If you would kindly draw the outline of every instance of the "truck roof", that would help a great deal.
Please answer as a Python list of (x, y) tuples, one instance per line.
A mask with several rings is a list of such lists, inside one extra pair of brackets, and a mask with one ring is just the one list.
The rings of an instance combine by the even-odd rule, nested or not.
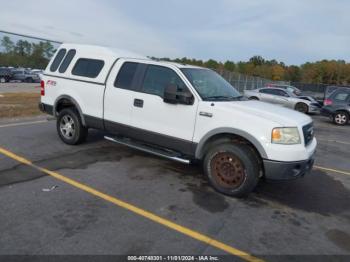
[[(113, 60), (120, 58), (129, 58), (146, 60), (150, 61), (151, 59), (146, 56), (142, 55), (129, 51), (121, 49), (110, 47), (101, 46), (95, 45), (90, 45), (70, 43), (63, 43), (58, 49), (64, 48), (68, 50), (73, 49), (79, 50), (79, 52), (85, 54), (89, 54), (89, 57), (107, 57)], [(160, 60), (154, 60), (160, 63), (170, 64), (175, 66), (179, 68), (203, 68), (198, 66), (178, 63), (176, 62)]]
[(125, 50), (109, 47), (100, 46), (94, 45), (76, 44), (70, 43), (65, 43), (60, 46), (60, 48), (72, 49), (76, 49), (83, 53), (88, 53), (92, 58), (95, 55), (100, 56), (98, 57), (104, 56), (109, 58), (109, 59), (113, 58), (117, 59), (118, 58), (131, 58), (144, 59), (151, 60), (145, 56), (132, 52)]

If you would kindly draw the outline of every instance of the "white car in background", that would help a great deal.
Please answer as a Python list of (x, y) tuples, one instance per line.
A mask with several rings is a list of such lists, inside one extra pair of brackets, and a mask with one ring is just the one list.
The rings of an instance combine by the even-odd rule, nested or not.
[(251, 100), (258, 100), (269, 103), (281, 105), (285, 107), (290, 108), (303, 113), (319, 113), (321, 107), (319, 103), (311, 97), (306, 97), (310, 99), (306, 99), (305, 97), (299, 97), (292, 92), (286, 89), (278, 88), (267, 87), (253, 90), (244, 90), (244, 96)]
[(42, 79), (44, 71), (40, 69), (35, 69), (31, 70), (31, 73), (36, 75), (41, 79)]
[(13, 75), (11, 80), (22, 82), (31, 83), (39, 83), (40, 81), (39, 75), (34, 73), (31, 72), (33, 71), (23, 68), (17, 68), (12, 70)]
[(286, 90), (290, 92), (292, 92), (296, 95), (298, 96), (302, 95), (302, 91), (299, 89), (293, 86), (284, 84), (269, 84), (265, 87), (272, 88), (278, 88)]

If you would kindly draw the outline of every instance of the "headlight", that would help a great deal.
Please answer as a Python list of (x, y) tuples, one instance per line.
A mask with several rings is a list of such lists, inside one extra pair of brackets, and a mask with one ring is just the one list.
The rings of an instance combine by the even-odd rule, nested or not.
[(289, 145), (294, 144), (300, 144), (301, 142), (301, 140), (299, 134), (298, 128), (294, 127), (290, 127), (286, 128), (274, 128), (272, 131), (272, 140), (271, 138), (272, 143), (279, 144), (285, 144)]

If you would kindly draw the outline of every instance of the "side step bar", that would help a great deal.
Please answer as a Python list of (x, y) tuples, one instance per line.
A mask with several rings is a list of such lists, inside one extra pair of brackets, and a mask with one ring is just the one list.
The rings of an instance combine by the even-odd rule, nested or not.
[(175, 152), (162, 150), (160, 149), (154, 148), (150, 146), (143, 144), (137, 143), (130, 139), (119, 137), (104, 136), (105, 139), (122, 145), (148, 153), (161, 157), (168, 159), (186, 164), (190, 164), (190, 160), (188, 159), (183, 158), (178, 154)]

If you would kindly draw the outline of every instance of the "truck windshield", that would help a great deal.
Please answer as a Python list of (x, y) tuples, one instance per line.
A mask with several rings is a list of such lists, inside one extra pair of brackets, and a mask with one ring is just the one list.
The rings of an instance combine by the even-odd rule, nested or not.
[(212, 70), (199, 68), (182, 68), (181, 70), (194, 87), (204, 101), (227, 101), (240, 100), (242, 97), (238, 91), (234, 87), (218, 74)]

